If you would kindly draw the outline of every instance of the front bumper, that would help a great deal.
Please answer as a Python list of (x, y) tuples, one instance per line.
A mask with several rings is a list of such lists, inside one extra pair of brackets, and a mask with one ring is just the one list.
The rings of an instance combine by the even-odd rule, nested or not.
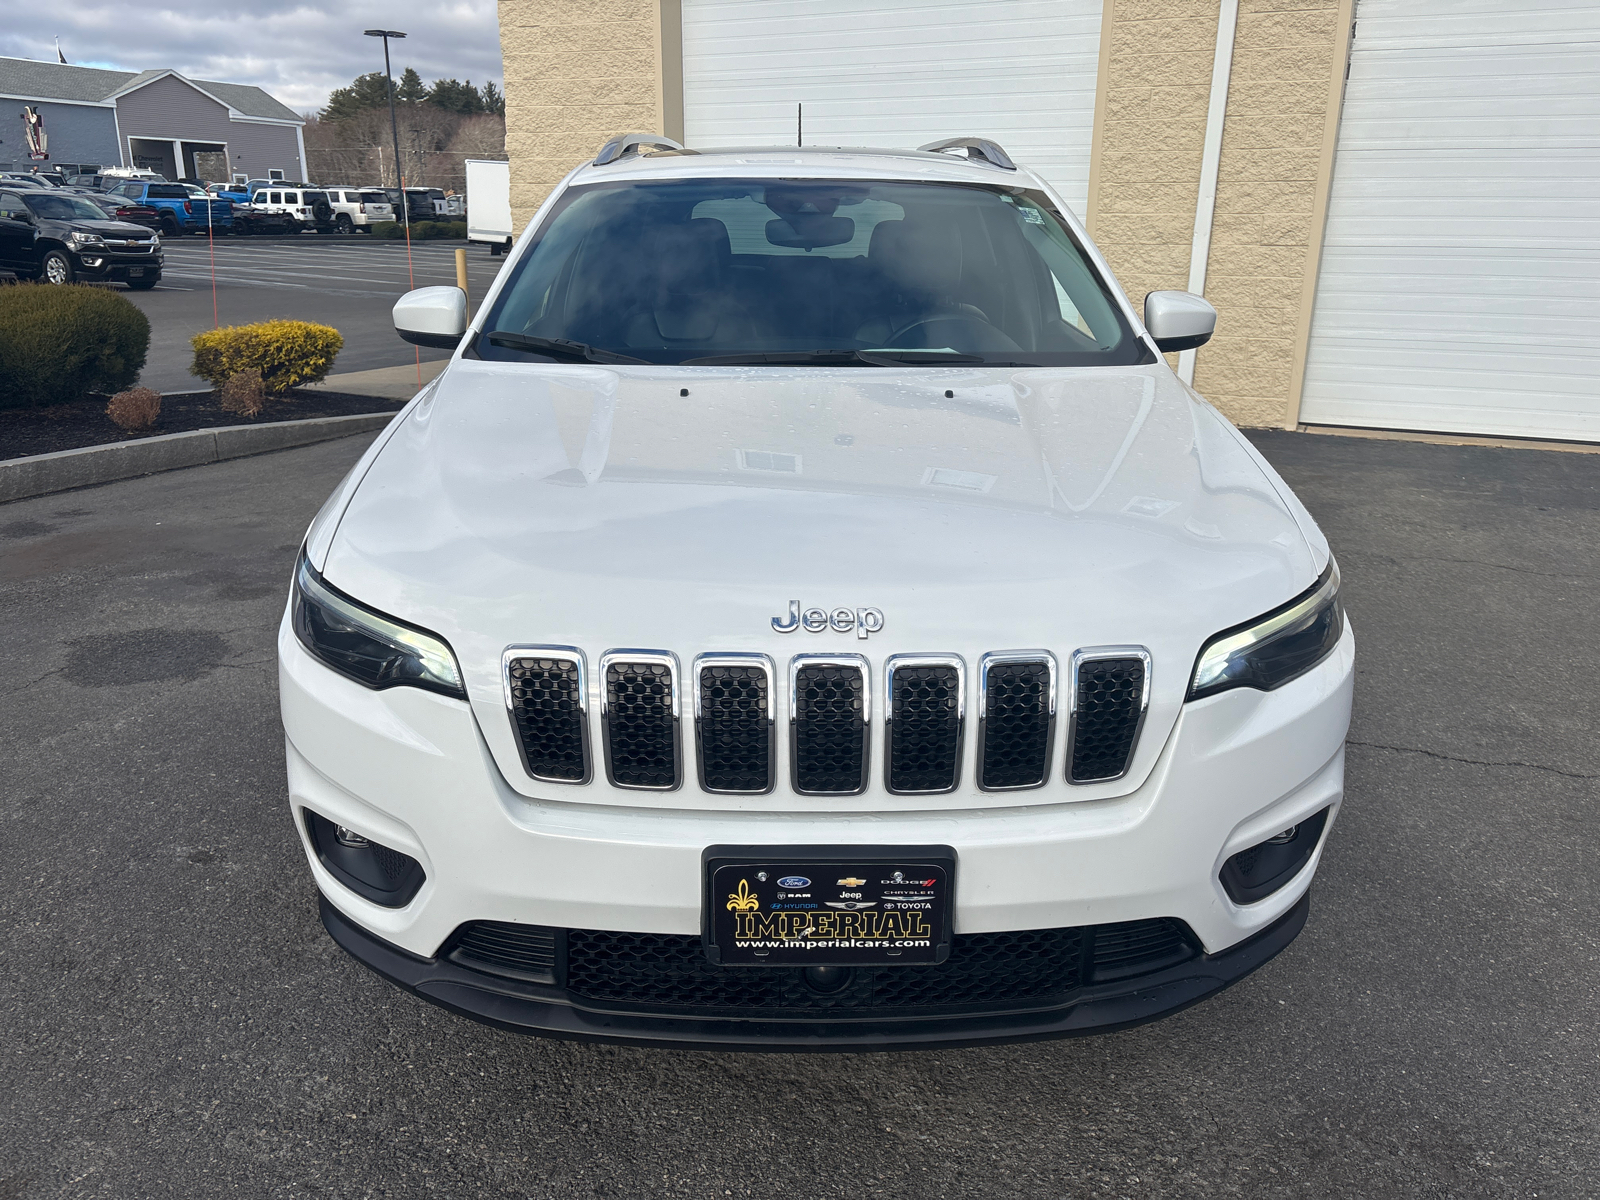
[[(1334, 655), (1273, 694), (1238, 690), (1186, 705), (1144, 784), (1120, 797), (1086, 802), (1012, 802), (1009, 807), (867, 813), (627, 807), (523, 796), (505, 783), (467, 704), (410, 688), (370, 692), (311, 659), (285, 624), (279, 635), (280, 677), (291, 805), (335, 938), (376, 970), (431, 1000), (497, 1023), (564, 1036), (790, 1048), (955, 1043), (1057, 1036), (1144, 1021), (1194, 1002), (1241, 977), (1287, 944), (1304, 920), (1304, 903), (1327, 833), (1297, 876), (1255, 904), (1235, 904), (1218, 879), (1228, 857), (1326, 809), (1330, 829), (1343, 796), (1343, 741), (1349, 718), (1355, 640), (1349, 630)], [(1045, 1010), (858, 1022), (730, 1020), (609, 1011), (596, 1017), (559, 988), (527, 991), (461, 968), (441, 957), (457, 930), (479, 920), (574, 930), (693, 936), (701, 932), (701, 853), (709, 844), (952, 845), (960, 859), (953, 921), (956, 935), (1067, 929), (1167, 918), (1183, 922), (1197, 939), (1193, 959), (1155, 974), (1058, 998)], [(322, 863), (306, 833), (306, 809), (419, 861), (427, 879), (403, 907), (383, 907), (346, 888)]]
[(487, 975), (442, 958), (419, 958), (370, 934), (321, 895), (319, 908), (325, 928), (338, 944), (367, 967), (404, 990), (461, 1015), (505, 1029), (570, 1040), (624, 1043), (682, 1049), (801, 1052), (878, 1051), (999, 1044), (1105, 1033), (1153, 1021), (1199, 1003), (1248, 975), (1283, 950), (1301, 931), (1309, 911), (1309, 894), (1304, 892), (1290, 908), (1259, 933), (1226, 950), (1122, 981), (1082, 986), (1046, 1005), (944, 1014), (895, 1014), (853, 1019), (833, 1013), (730, 1017), (595, 1004), (557, 984), (541, 985)]
[(164, 256), (160, 252), (131, 255), (112, 252), (95, 252), (92, 248), (75, 253), (78, 273), (87, 278), (110, 281), (147, 280), (160, 278), (164, 264)]

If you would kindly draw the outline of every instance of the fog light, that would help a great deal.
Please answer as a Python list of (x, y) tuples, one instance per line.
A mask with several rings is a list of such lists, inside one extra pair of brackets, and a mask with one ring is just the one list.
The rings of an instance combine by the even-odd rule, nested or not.
[(397, 908), (409, 903), (425, 881), (425, 873), (417, 860), (404, 853), (367, 838), (306, 808), (305, 817), (308, 832), (320, 862), (337, 881), (356, 894), (376, 904)]
[(1227, 859), (1220, 873), (1220, 880), (1229, 897), (1237, 904), (1248, 904), (1262, 900), (1290, 882), (1309, 861), (1318, 845), (1327, 820), (1328, 810), (1324, 809), (1313, 816)]
[(93, 268), (97, 268), (102, 265), (103, 259), (96, 257), (82, 257), (81, 261), (86, 267)]

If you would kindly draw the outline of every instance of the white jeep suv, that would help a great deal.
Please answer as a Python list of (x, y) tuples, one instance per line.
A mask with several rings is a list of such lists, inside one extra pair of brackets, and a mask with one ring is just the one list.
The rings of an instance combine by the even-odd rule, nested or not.
[(1160, 357), (1207, 340), (1216, 314), (1197, 296), (1154, 292), (1139, 316), (1060, 197), (991, 142), (958, 138), (917, 150), (686, 150), (657, 136), (629, 135), (568, 175), (535, 216), (475, 318), (455, 288), (421, 288), (395, 305), (396, 328), (411, 342), (457, 348), (449, 367), (391, 423), (331, 497), (306, 535), (279, 641), (290, 802), (332, 937), (360, 961), (422, 998), (495, 1025), (554, 1036), (723, 1049), (838, 1050), (969, 1044), (1081, 1034), (1148, 1021), (1213, 995), (1281, 951), (1304, 925), (1312, 876), (1341, 801), (1354, 650), (1327, 541), (1272, 467)]

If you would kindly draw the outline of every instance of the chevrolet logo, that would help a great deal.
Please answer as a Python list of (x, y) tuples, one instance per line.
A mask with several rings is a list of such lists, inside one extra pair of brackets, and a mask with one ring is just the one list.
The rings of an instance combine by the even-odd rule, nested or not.
[(867, 880), (853, 877), (848, 877), (837, 880), (837, 885), (843, 887), (851, 887), (851, 888), (863, 886)]

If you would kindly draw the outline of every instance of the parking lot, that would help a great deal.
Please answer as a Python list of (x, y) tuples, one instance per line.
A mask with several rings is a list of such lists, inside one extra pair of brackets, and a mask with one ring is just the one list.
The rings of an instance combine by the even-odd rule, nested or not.
[[(1600, 672), (1600, 456), (1268, 433), (1255, 438), (1323, 524), (1339, 556), (1360, 653), (1346, 805), (1321, 868), (1307, 930), (1279, 959), (1222, 996), (1158, 1024), (1095, 1039), (985, 1049), (855, 1057), (724, 1055), (579, 1045), (524, 1038), (469, 1023), (393, 989), (337, 950), (319, 926), (312, 885), (287, 813), (272, 643), (295, 550), (306, 523), (367, 441), (358, 438), (0, 506), (0, 598), (11, 632), (0, 705), (5, 760), (0, 867), (0, 1197), (811, 1197), (1590, 1196), (1599, 1193), (1600, 889), (1593, 681)], [(274, 296), (318, 302), (346, 294), (390, 246), (314, 249), (350, 258), (344, 276), (301, 290), (285, 250), (237, 246), (226, 270), (290, 273)]]
[[(395, 300), (412, 287), (456, 283), (454, 251), (465, 243), (457, 241), (415, 242), (408, 258), (406, 242), (308, 234), (296, 236), (215, 239), (192, 237), (164, 240), (165, 267), (161, 284), (149, 292), (120, 291), (150, 316), (152, 331), (150, 357), (140, 382), (165, 392), (208, 387), (187, 371), (192, 355), (189, 338), (213, 326), (212, 258), (215, 254), (216, 318), (223, 326), (283, 317), (326, 323), (338, 329), (346, 341), (334, 371), (344, 372), (414, 363), (419, 352), (395, 336), (389, 314)], [(469, 280), (473, 301), (480, 300), (507, 258), (491, 257), (484, 246), (468, 246)], [(422, 349), (422, 362), (449, 357), (446, 351)]]

